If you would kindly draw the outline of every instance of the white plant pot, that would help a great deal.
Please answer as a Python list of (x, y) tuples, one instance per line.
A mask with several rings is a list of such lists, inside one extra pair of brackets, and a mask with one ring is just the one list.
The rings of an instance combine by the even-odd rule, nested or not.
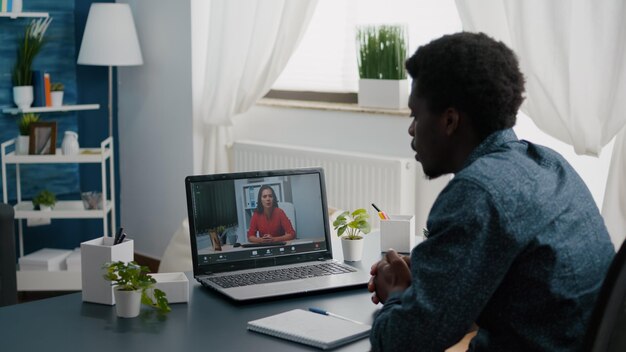
[(140, 311), (141, 299), (141, 290), (131, 291), (125, 291), (119, 290), (115, 287), (114, 292), (116, 308), (116, 312), (118, 317), (127, 318), (133, 318), (138, 316)]
[(359, 261), (362, 259), (363, 251), (364, 240), (362, 238), (357, 240), (349, 240), (343, 237), (341, 239), (344, 261)]
[(33, 86), (14, 86), (13, 89), (13, 93), (14, 101), (17, 107), (23, 109), (28, 108), (32, 105), (34, 97), (33, 94)]
[(61, 107), (63, 104), (63, 100), (64, 92), (62, 91), (53, 91), (55, 92), (51, 92), (51, 105), (54, 107)]
[(40, 211), (51, 211), (53, 208), (53, 206), (45, 205), (40, 204), (39, 207)]
[(29, 144), (30, 140), (29, 136), (27, 136), (19, 135), (17, 138), (15, 148), (15, 154), (18, 155), (25, 155), (29, 154)]
[(359, 79), (358, 104), (359, 106), (391, 109), (403, 109), (408, 107), (409, 86), (407, 79), (401, 80), (366, 79), (365, 79)]

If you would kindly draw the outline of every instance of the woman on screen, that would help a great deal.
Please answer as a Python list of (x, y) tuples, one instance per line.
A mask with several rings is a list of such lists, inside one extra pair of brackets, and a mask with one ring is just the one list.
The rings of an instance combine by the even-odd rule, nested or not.
[(267, 185), (263, 185), (258, 192), (257, 207), (254, 211), (251, 220), (247, 236), (249, 242), (257, 243), (270, 242), (279, 242), (291, 240), (295, 238), (295, 231), (289, 219), (283, 210), (278, 207), (278, 203), (273, 189)]

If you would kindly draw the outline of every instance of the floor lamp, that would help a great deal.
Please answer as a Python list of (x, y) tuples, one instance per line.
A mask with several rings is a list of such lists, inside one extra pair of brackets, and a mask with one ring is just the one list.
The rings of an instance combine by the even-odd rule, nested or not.
[(113, 66), (127, 66), (142, 65), (143, 61), (138, 39), (130, 7), (128, 4), (118, 3), (93, 3), (90, 7), (79, 53), (77, 63), (83, 65), (108, 66), (108, 102), (109, 124), (109, 136), (113, 135), (113, 72)]

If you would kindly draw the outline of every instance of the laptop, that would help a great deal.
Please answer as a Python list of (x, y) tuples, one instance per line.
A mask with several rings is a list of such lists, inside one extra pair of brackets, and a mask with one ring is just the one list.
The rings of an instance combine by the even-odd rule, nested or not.
[[(194, 278), (203, 285), (219, 292), (236, 301), (248, 301), (360, 286), (365, 287), (369, 279), (369, 273), (364, 270), (333, 260), (323, 169), (319, 168), (295, 169), (189, 176), (185, 180)], [(267, 217), (265, 211), (270, 207), (272, 216)]]

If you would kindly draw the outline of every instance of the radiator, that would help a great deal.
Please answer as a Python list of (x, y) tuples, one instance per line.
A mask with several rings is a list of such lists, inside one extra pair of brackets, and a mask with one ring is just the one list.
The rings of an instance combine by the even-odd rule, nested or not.
[(374, 203), (389, 214), (415, 214), (415, 204), (416, 163), (414, 159), (390, 157), (287, 145), (258, 142), (238, 141), (233, 144), (234, 171), (258, 171), (307, 167), (320, 167), (324, 168), (328, 207), (349, 210), (363, 207), (368, 210), (372, 216), (374, 228), (379, 226), (378, 218), (370, 203)]

